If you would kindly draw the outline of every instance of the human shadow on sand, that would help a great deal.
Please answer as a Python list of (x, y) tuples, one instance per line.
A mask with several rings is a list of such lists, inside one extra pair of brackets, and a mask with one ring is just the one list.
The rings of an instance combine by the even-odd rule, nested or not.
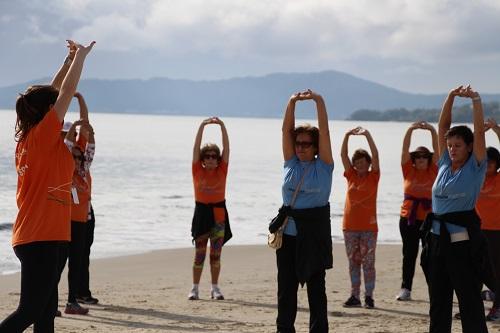
[[(219, 331), (218, 325), (223, 324), (227, 326), (246, 326), (245, 322), (224, 319), (219, 317), (215, 318), (200, 316), (171, 313), (152, 309), (145, 309), (113, 305), (100, 304), (99, 306), (92, 306), (88, 315), (84, 316), (74, 316), (66, 315), (62, 318), (77, 321), (91, 322), (131, 328), (154, 329), (182, 331), (200, 331), (201, 328), (204, 331)], [(148, 323), (147, 319), (143, 320), (131, 319), (119, 319), (106, 316), (107, 313), (121, 313), (129, 316), (141, 316), (147, 318), (155, 318), (165, 320), (186, 323), (183, 326), (174, 324), (162, 324)], [(189, 323), (195, 325), (210, 324), (211, 328), (203, 327), (188, 327)]]

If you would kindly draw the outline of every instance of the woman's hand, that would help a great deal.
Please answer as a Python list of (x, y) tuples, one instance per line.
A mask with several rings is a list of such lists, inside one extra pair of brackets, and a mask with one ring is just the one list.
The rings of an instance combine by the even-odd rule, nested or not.
[(212, 118), (212, 123), (215, 124), (217, 124), (221, 126), (224, 126), (224, 124), (222, 120), (220, 118), (216, 117), (212, 117), (211, 120)]
[(449, 92), (449, 95), (450, 97), (461, 96), (461, 94), (464, 88), (463, 89), (463, 85), (461, 85), (453, 89)]
[(71, 40), (67, 40), (69, 49), (70, 49), (70, 55), (73, 51), (74, 53), (73, 58), (70, 59), (73, 59), (76, 54), (77, 53), (81, 54), (84, 56), (86, 56), (92, 49), (95, 43), (95, 41), (92, 41), (89, 45), (85, 46), (82, 45)]
[(489, 130), (490, 129), (494, 129), (498, 127), (496, 120), (492, 118), (490, 118), (484, 123), (485, 132)]
[(352, 134), (355, 135), (363, 135), (365, 136), (369, 134), (369, 132), (368, 130), (363, 128), (359, 126), (351, 130)]
[(75, 55), (77, 50), (76, 45), (72, 40), (66, 40), (68, 44), (67, 46), (68, 48), (68, 55), (67, 57), (72, 60), (74, 59)]
[(461, 90), (461, 94), (459, 96), (461, 97), (474, 99), (475, 98), (479, 98), (480, 96), (478, 92), (473, 90), (469, 84), (468, 86), (464, 88)]
[(426, 130), (432, 131), (435, 130), (433, 126), (427, 122), (426, 121), (422, 121), (421, 123), (420, 121), (420, 128)]

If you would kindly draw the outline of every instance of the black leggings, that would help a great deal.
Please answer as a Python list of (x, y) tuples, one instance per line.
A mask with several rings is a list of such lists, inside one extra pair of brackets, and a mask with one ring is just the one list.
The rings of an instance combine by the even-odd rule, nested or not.
[(86, 226), (85, 246), (84, 246), (82, 262), (81, 269), (81, 274), (80, 285), (78, 289), (77, 296), (84, 297), (91, 297), (92, 295), (89, 286), (89, 275), (90, 257), (91, 247), (93, 243), (94, 239), (95, 219), (94, 211), (91, 205), (91, 213), (90, 211), (91, 218), (87, 221)]
[(61, 263), (66, 261), (65, 253), (67, 248), (67, 242), (48, 241), (24, 244), (14, 247), (14, 251), (21, 263), (21, 289), (19, 305), (16, 311), (14, 312), (0, 324), (0, 333), (15, 333), (22, 332), (32, 324), (34, 324), (34, 333), (54, 333), (54, 318), (57, 310), (58, 300), (58, 294), (57, 287), (60, 276), (60, 271)]
[(87, 226), (85, 222), (79, 222), (71, 221), (71, 241), (69, 245), (68, 272), (68, 303), (72, 303), (76, 302), (76, 296), (78, 296), (78, 291), (80, 287), (82, 264), (86, 239), (86, 232)]
[(487, 333), (483, 302), (481, 298), (481, 291), (482, 279), (481, 275), (471, 254), (470, 240), (444, 244), (437, 235), (432, 234), (429, 246), (429, 262), (428, 266), (430, 305), (430, 333), (451, 333), (452, 320), (453, 292), (455, 291), (458, 300), (463, 333)]
[(401, 216), (399, 224), (400, 233), (402, 238), (403, 245), (402, 250), (403, 257), (402, 270), (402, 282), (401, 287), (411, 291), (415, 270), (415, 265), (419, 250), (419, 245), (422, 239), (420, 228), (422, 221), (418, 220), (412, 225), (408, 225), (408, 219)]
[(486, 275), (489, 275), (484, 278), (484, 282), (490, 290), (491, 289), (495, 294), (495, 300), (492, 307), (499, 308), (500, 304), (500, 230), (483, 230), (483, 233), (486, 239), (488, 247), (489, 257), (491, 263), (490, 270)]

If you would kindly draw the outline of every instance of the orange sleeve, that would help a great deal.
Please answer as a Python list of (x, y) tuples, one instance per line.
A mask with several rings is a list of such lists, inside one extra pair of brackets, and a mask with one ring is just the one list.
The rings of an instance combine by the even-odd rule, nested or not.
[(370, 174), (372, 177), (375, 183), (378, 184), (380, 177), (380, 170), (376, 170), (378, 171), (371, 171)]
[(223, 174), (227, 176), (228, 170), (228, 163), (223, 160), (222, 159), (218, 166), (220, 170), (221, 170)]
[(410, 157), (410, 159), (400, 167), (402, 167), (403, 178), (406, 179), (411, 171), (412, 171), (413, 167), (413, 162)]
[(353, 176), (355, 173), (355, 171), (353, 167), (351, 167), (346, 171), (344, 172), (344, 176), (347, 180), (351, 180)]
[(196, 162), (192, 163), (192, 173), (193, 177), (197, 175), (202, 169), (203, 168), (201, 160)]
[(40, 149), (47, 149), (51, 148), (56, 145), (58, 141), (61, 137), (60, 134), (62, 127), (62, 125), (57, 116), (55, 109), (52, 108), (44, 117), (33, 129), (33, 136), (36, 143)]

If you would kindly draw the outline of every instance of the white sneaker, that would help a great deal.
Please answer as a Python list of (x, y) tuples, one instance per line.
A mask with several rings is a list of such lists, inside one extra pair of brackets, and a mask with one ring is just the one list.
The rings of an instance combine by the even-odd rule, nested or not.
[(211, 298), (217, 300), (224, 300), (224, 296), (223, 295), (218, 287), (214, 287), (216, 288), (212, 288), (211, 293)]
[(191, 300), (199, 300), (199, 293), (198, 289), (193, 288), (189, 293), (188, 295), (188, 299)]
[(396, 300), (401, 301), (410, 301), (411, 299), (411, 291), (405, 288), (402, 288), (400, 292), (396, 298)]

